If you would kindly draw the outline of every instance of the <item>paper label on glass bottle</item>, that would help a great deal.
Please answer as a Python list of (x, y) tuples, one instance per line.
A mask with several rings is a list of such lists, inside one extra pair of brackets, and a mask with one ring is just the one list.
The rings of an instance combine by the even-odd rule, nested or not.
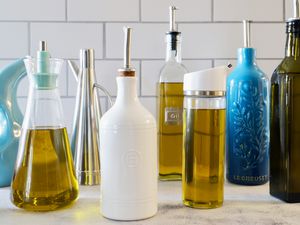
[(182, 113), (183, 109), (182, 108), (174, 107), (166, 107), (165, 110), (165, 124), (174, 125), (178, 125), (182, 124)]

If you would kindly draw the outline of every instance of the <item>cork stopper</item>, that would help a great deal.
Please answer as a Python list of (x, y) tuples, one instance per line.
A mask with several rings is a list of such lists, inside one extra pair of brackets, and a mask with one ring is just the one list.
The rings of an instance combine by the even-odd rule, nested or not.
[(135, 70), (131, 65), (131, 38), (132, 28), (128, 27), (125, 27), (123, 28), (124, 32), (124, 63), (123, 68), (122, 68), (118, 70), (119, 74), (119, 76), (128, 77), (134, 77), (135, 75)]

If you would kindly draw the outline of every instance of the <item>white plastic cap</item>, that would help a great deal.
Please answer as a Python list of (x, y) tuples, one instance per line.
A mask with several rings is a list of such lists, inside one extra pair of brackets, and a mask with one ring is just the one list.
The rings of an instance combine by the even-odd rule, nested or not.
[(184, 88), (183, 86), (184, 91), (226, 91), (226, 79), (230, 69), (226, 66), (222, 66), (209, 69), (194, 72), (185, 74), (184, 77)]

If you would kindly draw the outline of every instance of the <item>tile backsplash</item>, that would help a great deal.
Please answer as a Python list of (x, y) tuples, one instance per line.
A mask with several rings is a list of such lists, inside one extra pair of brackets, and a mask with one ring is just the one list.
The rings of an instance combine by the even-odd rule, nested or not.
[[(116, 88), (115, 77), (118, 69), (122, 64), (123, 39), (122, 26), (127, 25), (133, 27), (133, 42), (132, 51), (133, 63), (139, 75), (139, 93), (143, 104), (154, 114), (156, 113), (155, 91), (160, 69), (164, 63), (165, 51), (164, 35), (168, 28), (168, 5), (175, 5), (179, 7), (177, 19), (179, 28), (183, 35), (182, 48), (183, 62), (189, 71), (202, 69), (229, 62), (236, 63), (236, 49), (242, 46), (242, 19), (252, 19), (251, 31), (252, 46), (257, 48), (258, 65), (270, 76), (284, 54), (285, 38), (285, 19), (291, 16), (292, 12), (291, 4), (292, 0), (131, 0), (6, 0), (0, 0), (0, 27), (1, 31), (0, 42), (0, 67), (4, 66), (17, 58), (27, 55), (35, 55), (39, 40), (46, 40), (53, 57), (78, 60), (79, 48), (94, 48), (96, 52), (96, 64), (97, 80), (109, 90), (112, 95), (116, 96)], [(70, 133), (71, 129), (77, 84), (70, 71), (65, 64), (60, 81), (60, 87), (67, 125)], [(19, 102), (24, 111), (26, 103), (26, 97), (28, 89), (28, 80), (24, 78), (18, 88)], [(101, 97), (102, 109), (107, 110), (108, 104), (106, 97)]]

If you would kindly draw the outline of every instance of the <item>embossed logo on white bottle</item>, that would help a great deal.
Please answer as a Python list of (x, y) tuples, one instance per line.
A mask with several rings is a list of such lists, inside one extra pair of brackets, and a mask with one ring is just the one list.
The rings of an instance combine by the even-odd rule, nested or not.
[(126, 166), (127, 164), (127, 167), (132, 168), (138, 167), (139, 163), (140, 165), (141, 158), (140, 153), (132, 149), (132, 150), (125, 152), (123, 156), (123, 159), (125, 163)]

